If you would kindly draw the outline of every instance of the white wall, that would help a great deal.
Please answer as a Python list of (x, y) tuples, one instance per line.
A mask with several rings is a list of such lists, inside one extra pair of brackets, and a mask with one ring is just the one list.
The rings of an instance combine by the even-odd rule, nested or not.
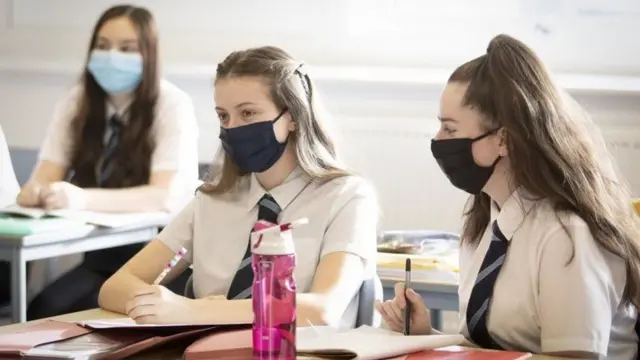
[[(440, 2), (417, 0), (233, 0), (150, 0), (133, 2), (150, 7), (156, 15), (160, 26), (164, 68), (167, 77), (192, 95), (195, 102), (201, 131), (200, 161), (210, 160), (218, 144), (210, 84), (215, 65), (231, 50), (261, 44), (279, 45), (311, 65), (340, 131), (343, 152), (353, 167), (373, 179), (379, 191), (384, 212), (383, 228), (437, 228), (458, 231), (464, 194), (451, 188), (431, 157), (428, 143), (436, 124), (438, 94), (449, 71), (458, 64), (483, 53), (489, 39), (500, 31), (516, 35), (533, 46), (556, 73), (578, 73), (558, 78), (588, 108), (617, 147), (623, 174), (640, 194), (640, 177), (633, 168), (640, 150), (640, 81), (633, 75), (640, 75), (640, 3), (636, 0), (583, 0), (580, 9), (569, 0), (451, 0)], [(12, 146), (38, 148), (54, 104), (75, 80), (85, 55), (90, 28), (101, 11), (118, 0), (0, 0), (0, 122)]]

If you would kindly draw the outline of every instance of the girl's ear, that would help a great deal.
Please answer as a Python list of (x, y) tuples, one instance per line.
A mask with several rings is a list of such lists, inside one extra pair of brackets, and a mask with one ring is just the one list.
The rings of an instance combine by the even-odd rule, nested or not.
[(503, 157), (508, 155), (508, 148), (507, 143), (508, 139), (506, 129), (504, 128), (500, 128), (502, 129), (498, 130), (497, 137), (499, 142), (498, 144), (499, 150), (499, 154), (502, 158)]
[(296, 130), (296, 122), (293, 120), (291, 120), (288, 125), (288, 129), (291, 133), (292, 132)]

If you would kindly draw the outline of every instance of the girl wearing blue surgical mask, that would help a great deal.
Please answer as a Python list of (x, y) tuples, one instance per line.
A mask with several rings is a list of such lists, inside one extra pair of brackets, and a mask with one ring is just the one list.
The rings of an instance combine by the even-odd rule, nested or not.
[[(41, 149), (38, 163), (30, 179), (18, 196), (17, 201), (22, 206), (121, 213), (155, 211), (175, 211), (181, 208), (193, 194), (198, 176), (197, 127), (192, 101), (188, 95), (159, 76), (157, 30), (152, 14), (144, 8), (127, 5), (113, 7), (104, 12), (94, 27), (85, 68), (79, 85), (73, 88), (58, 106)], [(143, 245), (133, 245), (87, 253), (83, 263), (47, 287), (31, 304), (28, 311), (28, 318), (34, 319), (96, 307), (98, 291), (103, 282), (139, 250)]]
[[(139, 323), (218, 323), (222, 321), (250, 322), (253, 317), (251, 302), (253, 276), (248, 245), (251, 230), (258, 219), (280, 224), (306, 217), (310, 223), (295, 230), (298, 324), (303, 326), (327, 324), (353, 328), (357, 311), (357, 293), (364, 279), (373, 276), (375, 268), (377, 213), (378, 209), (375, 194), (367, 182), (351, 173), (339, 159), (333, 137), (329, 134), (316, 89), (305, 66), (280, 49), (273, 47), (261, 47), (233, 53), (218, 65), (214, 91), (217, 114), (220, 120), (220, 151), (215, 163), (219, 168), (211, 180), (201, 187), (197, 195), (154, 240), (104, 284), (100, 294), (100, 305), (106, 309), (126, 314)], [(180, 296), (152, 282), (180, 248), (186, 248), (185, 262), (180, 262), (169, 275), (169, 279), (193, 265), (193, 292), (196, 299)]]

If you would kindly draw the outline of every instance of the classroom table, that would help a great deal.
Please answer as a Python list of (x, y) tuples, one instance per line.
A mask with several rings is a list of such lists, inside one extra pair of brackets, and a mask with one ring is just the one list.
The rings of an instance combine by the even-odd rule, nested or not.
[[(426, 306), (430, 311), (431, 322), (433, 327), (438, 330), (443, 330), (443, 322), (442, 311), (458, 311), (459, 302), (458, 299), (458, 285), (454, 283), (439, 283), (414, 280), (412, 282), (412, 289), (422, 296)], [(386, 277), (380, 276), (383, 287), (384, 300), (391, 299), (394, 297), (394, 287), (397, 282), (405, 281), (403, 279)]]
[[(61, 321), (77, 321), (101, 319), (116, 318), (122, 317), (123, 315), (100, 309), (92, 309), (84, 311), (57, 316), (52, 318), (53, 319)], [(160, 352), (149, 351), (132, 357), (129, 359), (143, 359), (166, 360), (178, 360), (182, 358), (182, 352), (178, 349), (165, 349)], [(0, 333), (5, 333), (19, 331), (26, 324), (20, 323), (0, 327)], [(534, 355), (528, 359), (535, 360), (563, 360), (564, 358), (539, 355)], [(476, 349), (479, 351), (489, 351), (491, 350), (486, 350)], [(44, 320), (35, 320), (39, 322)], [(302, 359), (300, 356), (298, 359)]]
[(161, 219), (156, 217), (150, 220), (117, 228), (106, 228), (89, 225), (81, 225), (66, 229), (45, 232), (24, 236), (18, 236), (0, 235), (0, 260), (11, 262), (11, 314), (12, 322), (26, 322), (27, 294), (26, 262), (30, 261), (57, 257), (77, 253), (81, 253), (132, 244), (146, 242), (152, 240), (158, 233), (159, 228), (167, 224), (169, 217)]

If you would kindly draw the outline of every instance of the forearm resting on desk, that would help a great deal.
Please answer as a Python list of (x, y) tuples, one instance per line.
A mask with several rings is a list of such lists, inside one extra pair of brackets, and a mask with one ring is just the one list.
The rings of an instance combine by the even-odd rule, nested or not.
[(137, 290), (149, 286), (147, 283), (129, 272), (120, 271), (106, 281), (100, 289), (98, 300), (99, 306), (103, 309), (115, 312), (122, 314), (126, 314), (126, 303), (133, 297)]
[[(205, 298), (194, 300), (194, 304), (199, 307), (202, 311), (197, 311), (200, 315), (197, 319), (193, 319), (194, 322), (210, 323), (229, 322), (234, 322), (251, 323), (253, 319), (252, 299), (240, 300), (222, 300), (215, 298)], [(332, 316), (328, 316), (322, 297), (316, 294), (298, 294), (297, 299), (297, 325), (302, 327), (307, 326), (337, 325), (331, 320)]]

